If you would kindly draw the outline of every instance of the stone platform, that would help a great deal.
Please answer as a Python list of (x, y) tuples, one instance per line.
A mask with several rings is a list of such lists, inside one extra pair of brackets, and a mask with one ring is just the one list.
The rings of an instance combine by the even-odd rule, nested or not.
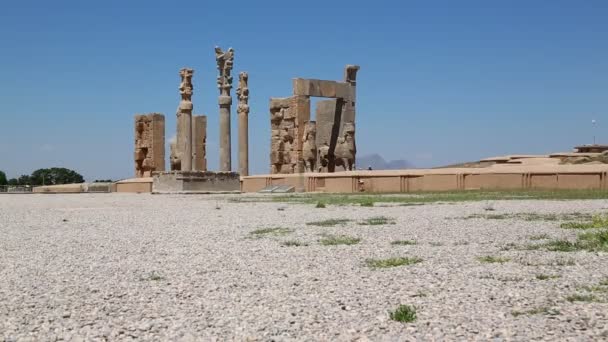
[(152, 194), (206, 194), (229, 193), (240, 193), (240, 177), (238, 173), (234, 172), (188, 171), (173, 171), (169, 172), (154, 172), (152, 178)]
[(474, 168), (412, 169), (404, 170), (353, 171), (330, 173), (277, 174), (242, 177), (241, 192), (257, 192), (270, 186), (291, 185), (299, 192), (354, 193), (396, 193), (426, 191), (489, 190), (507, 190), (530, 189), (548, 190), (585, 189), (608, 190), (608, 164), (584, 165), (572, 165), (498, 164), (492, 167)]

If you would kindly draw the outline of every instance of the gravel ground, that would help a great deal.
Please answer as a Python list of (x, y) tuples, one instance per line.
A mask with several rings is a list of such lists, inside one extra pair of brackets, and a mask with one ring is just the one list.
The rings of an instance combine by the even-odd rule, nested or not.
[[(85, 194), (77, 195), (0, 195), (0, 336), (7, 340), (171, 340), (175, 341), (222, 340), (307, 340), (312, 341), (383, 340), (608, 340), (608, 291), (595, 291), (597, 302), (569, 302), (567, 296), (588, 293), (580, 287), (596, 285), (608, 276), (606, 253), (529, 251), (503, 248), (509, 244), (529, 245), (531, 236), (545, 234), (553, 238), (575, 239), (577, 231), (561, 229), (556, 221), (462, 219), (470, 214), (487, 214), (488, 202), (379, 207), (333, 206), (317, 210), (313, 205), (264, 202), (236, 203), (224, 196), (174, 196), (114, 194)], [(587, 201), (492, 201), (492, 214), (528, 212), (545, 213), (606, 212), (608, 200)], [(421, 257), (419, 264), (381, 269), (366, 267), (366, 258)], [(392, 321), (387, 313), (401, 304), (416, 306), (418, 319), (410, 324)], [(324, 246), (319, 243), (322, 234), (343, 234), (362, 239), (359, 245)], [(314, 227), (305, 223), (330, 218), (348, 218), (355, 221), (333, 227)], [(270, 234), (253, 237), (252, 230), (276, 227), (290, 228), (294, 231), (280, 237)], [(395, 224), (373, 226), (357, 224), (362, 219), (381, 215), (394, 219)], [(476, 257), (491, 255), (511, 259), (504, 263), (481, 263)], [(416, 245), (394, 246), (392, 240), (416, 240)], [(281, 246), (286, 240), (298, 240), (308, 246)], [(540, 280), (536, 276), (540, 274), (560, 277)], [(530, 310), (545, 308), (550, 312), (531, 313)]]

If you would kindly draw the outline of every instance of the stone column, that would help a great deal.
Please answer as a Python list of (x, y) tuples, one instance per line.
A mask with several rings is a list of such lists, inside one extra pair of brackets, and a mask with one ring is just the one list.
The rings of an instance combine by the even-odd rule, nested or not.
[(238, 103), (238, 107), (237, 107), (239, 131), (238, 135), (239, 153), (239, 172), (241, 176), (249, 176), (248, 153), (248, 117), (250, 109), (248, 103), (249, 92), (248, 85), (248, 74), (242, 71), (239, 75), (239, 85), (237, 89)]
[(192, 69), (184, 68), (180, 70), (181, 81), (180, 88), (181, 100), (177, 110), (177, 135), (176, 148), (177, 158), (180, 165), (179, 169), (182, 171), (192, 171), (192, 117), (193, 105), (191, 100), (193, 89), (192, 81), (193, 71)]
[(220, 171), (231, 171), (231, 133), (230, 116), (232, 100), (230, 93), (232, 86), (232, 80), (231, 71), (233, 66), (234, 54), (234, 50), (230, 47), (225, 53), (219, 47), (215, 47), (216, 58), (219, 75), (217, 79), (217, 84), (220, 92), (219, 99), (220, 143)]

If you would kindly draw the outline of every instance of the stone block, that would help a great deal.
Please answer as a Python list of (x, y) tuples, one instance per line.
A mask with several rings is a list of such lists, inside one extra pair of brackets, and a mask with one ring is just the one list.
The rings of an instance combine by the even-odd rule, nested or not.
[(152, 193), (161, 194), (173, 193), (176, 194), (202, 194), (225, 193), (240, 193), (240, 175), (235, 172), (185, 171), (177, 171), (175, 172), (155, 172), (153, 176)]

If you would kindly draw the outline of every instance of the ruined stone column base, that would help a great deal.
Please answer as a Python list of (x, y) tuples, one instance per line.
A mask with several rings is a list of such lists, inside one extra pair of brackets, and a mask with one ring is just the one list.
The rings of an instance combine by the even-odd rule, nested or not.
[(153, 172), (152, 194), (211, 194), (234, 193), (240, 193), (240, 175), (235, 172), (188, 171), (175, 171), (171, 172)]

